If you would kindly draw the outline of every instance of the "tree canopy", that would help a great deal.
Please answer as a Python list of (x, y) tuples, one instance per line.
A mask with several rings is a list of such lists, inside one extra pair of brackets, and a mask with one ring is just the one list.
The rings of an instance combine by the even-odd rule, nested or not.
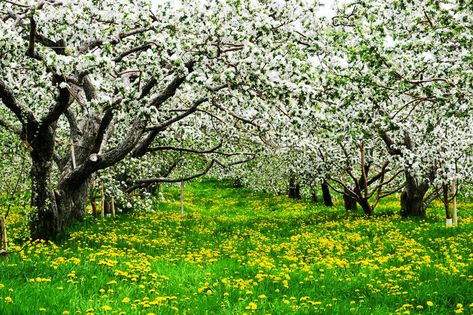
[(5, 139), (22, 139), (29, 155), (31, 187), (31, 229), (33, 238), (49, 238), (62, 234), (73, 221), (83, 217), (92, 182), (97, 177), (114, 182), (115, 190), (127, 193), (161, 182), (174, 182), (192, 179), (219, 166), (221, 174), (231, 174), (257, 187), (284, 187), (283, 180), (310, 186), (323, 182), (358, 202), (370, 216), (380, 198), (402, 190), (401, 211), (407, 215), (423, 215), (430, 197), (439, 195), (440, 189), (458, 182), (472, 181), (473, 122), (472, 87), (472, 1), (390, 1), (356, 0), (343, 5), (332, 20), (319, 17), (317, 1), (181, 1), (179, 8), (166, 1), (153, 7), (149, 1), (46, 0), (42, 1), (17, 0), (0, 2), (0, 127)]

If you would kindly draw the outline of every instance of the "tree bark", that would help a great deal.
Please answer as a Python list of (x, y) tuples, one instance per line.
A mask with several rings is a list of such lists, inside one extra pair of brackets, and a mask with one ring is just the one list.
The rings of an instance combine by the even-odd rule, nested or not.
[(34, 239), (54, 239), (64, 236), (67, 228), (75, 221), (80, 220), (84, 218), (87, 199), (89, 192), (89, 180), (76, 187), (69, 187), (59, 188), (53, 191), (50, 187), (49, 178), (49, 174), (45, 174), (44, 171), (39, 171), (37, 166), (33, 164), (32, 173), (32, 197), (31, 204), (34, 210), (30, 221), (31, 237)]
[(457, 187), (455, 183), (454, 183), (452, 187), (453, 193), (454, 194), (452, 202), (453, 202), (452, 206), (453, 218), (453, 224), (456, 226), (458, 224), (457, 207), (457, 198), (456, 200), (457, 192)]
[(316, 191), (314, 190), (316, 189), (314, 189), (311, 194), (311, 202), (313, 203), (317, 203), (318, 201), (318, 196)]
[[(90, 175), (80, 182), (73, 184), (67, 184), (63, 179), (73, 171), (71, 158), (70, 156), (64, 164), (58, 166), (60, 174), (58, 184), (53, 184), (51, 176), (53, 167), (55, 144), (55, 123), (52, 126), (38, 129), (28, 128), (26, 135), (26, 140), (31, 143), (32, 149), (31, 154), (32, 163), (30, 174), (32, 184), (31, 189), (32, 193), (31, 202), (32, 210), (30, 218), (30, 229), (32, 239), (44, 239), (48, 240), (63, 237), (67, 229), (73, 222), (84, 218), (86, 205), (88, 199), (91, 179)], [(82, 163), (86, 156), (86, 150), (90, 150), (90, 145), (79, 146), (81, 147), (75, 153), (75, 158), (77, 163)], [(87, 136), (89, 140), (93, 139), (93, 134)]]
[(364, 213), (369, 216), (372, 216), (373, 212), (372, 208), (367, 200), (364, 199), (357, 203), (359, 203)]
[(410, 190), (404, 190), (401, 195), (401, 216), (405, 217), (414, 216), (425, 216), (425, 207), (423, 203), (423, 196), (420, 191)]
[(324, 203), (325, 206), (329, 206), (329, 207), (333, 206), (333, 203), (330, 191), (329, 186), (326, 180), (324, 180), (322, 184), (322, 195)]
[(350, 196), (348, 192), (345, 189), (345, 193), (343, 195), (344, 202), (344, 206), (346, 211), (357, 210), (357, 202), (354, 198)]
[(292, 199), (301, 199), (300, 187), (300, 183), (296, 183), (296, 177), (291, 175), (289, 181), (289, 188), (288, 197)]
[(401, 216), (405, 217), (420, 216), (425, 216), (425, 210), (426, 206), (424, 200), (425, 195), (429, 189), (429, 185), (427, 181), (419, 183), (413, 175), (408, 172), (405, 172), (406, 180), (406, 186), (404, 190), (401, 195)]
[(346, 211), (354, 211), (358, 209), (356, 200), (351, 197), (344, 194), (343, 196), (344, 202), (344, 206)]
[(400, 214), (404, 217), (417, 216), (425, 216), (426, 212), (426, 207), (424, 201), (425, 194), (428, 192), (429, 184), (425, 181), (419, 184), (415, 178), (410, 174), (406, 172), (406, 186), (403, 192), (402, 192), (400, 200), (401, 204), (401, 210)]
[(447, 185), (443, 185), (443, 198), (444, 208), (445, 206), (446, 219), (452, 219), (451, 210), (450, 210), (449, 191), (449, 186)]

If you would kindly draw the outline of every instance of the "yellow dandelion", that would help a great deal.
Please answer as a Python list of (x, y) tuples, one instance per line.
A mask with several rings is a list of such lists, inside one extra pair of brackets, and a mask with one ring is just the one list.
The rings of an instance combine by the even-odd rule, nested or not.
[(252, 310), (256, 310), (257, 308), (257, 304), (253, 303), (255, 302), (251, 302), (248, 304), (249, 305), (245, 307), (245, 309)]
[(104, 305), (103, 307), (102, 305), (102, 309), (105, 311), (109, 311), (112, 310), (112, 307), (108, 305)]

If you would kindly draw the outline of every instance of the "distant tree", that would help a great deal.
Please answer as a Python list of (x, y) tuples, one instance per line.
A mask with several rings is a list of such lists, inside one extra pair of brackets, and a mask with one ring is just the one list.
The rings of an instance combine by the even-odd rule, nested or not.
[[(382, 158), (399, 166), (404, 176), (405, 185), (401, 197), (401, 213), (406, 216), (424, 215), (427, 204), (442, 191), (441, 186), (471, 178), (473, 110), (471, 83), (473, 79), (471, 68), (471, 44), (473, 37), (472, 23), (473, 9), (471, 1), (363, 1), (349, 1), (333, 19), (333, 26), (327, 34), (326, 54), (322, 61), (324, 71), (323, 84), (332, 96), (329, 108), (347, 117), (366, 134), (384, 144), (387, 155)], [(347, 134), (353, 131), (352, 126), (346, 125)]]

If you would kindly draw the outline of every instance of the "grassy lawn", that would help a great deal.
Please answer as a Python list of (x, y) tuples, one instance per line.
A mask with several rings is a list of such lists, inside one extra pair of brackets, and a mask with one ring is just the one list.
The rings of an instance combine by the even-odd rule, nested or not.
[[(331, 209), (321, 205), (232, 188), (224, 183), (209, 181), (189, 185), (186, 189), (184, 218), (179, 215), (179, 187), (164, 188), (164, 200), (153, 209), (102, 220), (90, 218), (73, 229), (68, 239), (58, 244), (40, 242), (24, 247), (19, 242), (11, 247), (19, 252), (0, 258), (0, 314), (273, 314), (362, 314), (419, 313), (436, 314), (473, 313), (473, 202), (461, 201), (459, 207), (459, 227), (446, 228), (441, 205), (437, 204), (429, 210), (428, 218), (421, 220), (404, 220), (395, 215), (399, 206), (396, 199), (387, 200), (379, 208), (380, 215), (368, 219), (360, 213), (345, 213), (338, 199)], [(13, 239), (24, 233), (24, 218), (17, 213), (8, 218)]]

